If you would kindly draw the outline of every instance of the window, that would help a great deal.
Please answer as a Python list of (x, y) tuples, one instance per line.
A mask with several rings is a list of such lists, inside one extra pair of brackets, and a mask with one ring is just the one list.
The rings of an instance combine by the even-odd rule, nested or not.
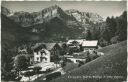
[(36, 52), (37, 54), (38, 56), (38, 52)]
[(37, 57), (37, 62), (39, 59), (39, 57)]
[(44, 50), (42, 50), (41, 53), (41, 55), (46, 54)]
[(79, 62), (79, 60), (76, 60), (76, 62)]
[(41, 55), (45, 54), (43, 53), (45, 52), (41, 52)]

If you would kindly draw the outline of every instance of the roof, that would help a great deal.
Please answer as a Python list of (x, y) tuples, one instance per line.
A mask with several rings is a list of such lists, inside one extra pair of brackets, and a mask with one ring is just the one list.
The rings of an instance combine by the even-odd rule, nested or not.
[(98, 42), (98, 40), (93, 40), (89, 41), (85, 40), (87, 41), (83, 41), (82, 46), (97, 46)]
[[(34, 50), (38, 48), (42, 45), (44, 44), (45, 45), (47, 50), (51, 50), (55, 45), (57, 43), (36, 43), (32, 48), (32, 50)], [(59, 43), (57, 44), (61, 47), (63, 43)]]
[(62, 46), (64, 43), (65, 42), (61, 42), (57, 44), (61, 47), (62, 47)]
[(36, 43), (35, 45), (30, 48), (33, 50), (37, 48), (43, 44), (41, 43)]
[(46, 49), (49, 50), (51, 50), (54, 46), (56, 43), (36, 43), (32, 48), (32, 49), (36, 49), (40, 46), (44, 44), (45, 46), (46, 44)]
[(83, 41), (85, 41), (85, 39), (75, 39), (77, 40), (73, 39), (75, 40), (71, 39), (73, 40), (68, 40), (67, 44), (70, 44), (74, 41), (76, 41), (80, 44), (82, 44)]
[(46, 45), (46, 49), (49, 50), (50, 50), (54, 47), (56, 43), (43, 43)]

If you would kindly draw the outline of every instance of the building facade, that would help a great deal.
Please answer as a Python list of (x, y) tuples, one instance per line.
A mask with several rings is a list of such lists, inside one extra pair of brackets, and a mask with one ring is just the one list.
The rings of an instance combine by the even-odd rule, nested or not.
[(42, 50), (32, 52), (34, 53), (34, 62), (46, 62), (44, 63), (49, 62), (50, 62), (50, 52), (49, 51), (45, 49), (40, 49)]

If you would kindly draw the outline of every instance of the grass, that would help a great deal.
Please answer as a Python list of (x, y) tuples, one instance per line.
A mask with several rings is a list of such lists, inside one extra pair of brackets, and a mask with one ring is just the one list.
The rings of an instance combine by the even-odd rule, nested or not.
[(74, 69), (78, 67), (78, 63), (67, 63), (65, 67), (63, 68), (65, 72), (69, 72)]
[[(61, 77), (51, 81), (52, 82), (119, 82), (126, 81), (127, 73), (127, 45), (126, 47), (127, 42), (125, 41), (122, 42), (117, 44), (115, 44), (105, 47), (104, 48), (99, 50), (100, 51), (105, 53), (105, 55), (98, 58), (84, 65), (79, 68), (77, 68), (73, 70), (69, 73), (68, 73)], [(95, 78), (99, 76), (100, 76), (99, 78)], [(87, 76), (88, 78), (85, 77)]]

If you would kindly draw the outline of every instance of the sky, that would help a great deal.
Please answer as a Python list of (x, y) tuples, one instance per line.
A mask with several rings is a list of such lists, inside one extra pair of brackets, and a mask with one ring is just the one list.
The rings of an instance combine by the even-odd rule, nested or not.
[(127, 10), (126, 1), (4, 1), (2, 2), (2, 6), (3, 6), (9, 9), (14, 12), (18, 11), (33, 12), (37, 12), (43, 10), (43, 9), (48, 7), (51, 6), (55, 5), (55, 4), (62, 8), (63, 10), (76, 9), (82, 12), (91, 12), (96, 13), (103, 17), (105, 20), (109, 15), (109, 17), (114, 16), (120, 16), (123, 12), (123, 11)]

